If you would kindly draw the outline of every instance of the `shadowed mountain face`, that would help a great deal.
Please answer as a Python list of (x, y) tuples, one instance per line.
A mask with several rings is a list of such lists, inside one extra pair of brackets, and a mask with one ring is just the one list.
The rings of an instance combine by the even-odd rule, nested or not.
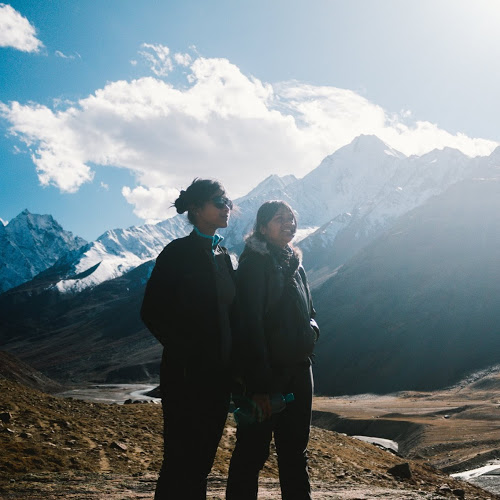
[(5, 379), (19, 383), (34, 389), (46, 392), (60, 392), (63, 388), (61, 385), (47, 377), (11, 354), (4, 351), (0, 351), (0, 379)]
[(104, 382), (146, 380), (158, 373), (162, 347), (145, 328), (139, 316), (145, 285), (154, 263), (148, 262), (122, 276), (76, 294), (60, 294), (53, 286), (53, 282), (58, 279), (58, 273), (45, 272), (35, 279), (0, 296), (0, 344), (8, 351), (18, 355), (25, 361), (44, 373), (61, 381), (73, 381), (90, 380)]
[(323, 334), (317, 349), (316, 384), (318, 393), (334, 395), (370, 392), (387, 392), (405, 389), (427, 390), (447, 386), (470, 372), (498, 363), (500, 347), (500, 182), (496, 180), (476, 180), (459, 183), (400, 218), (392, 228), (361, 251), (334, 276), (315, 291), (315, 305)]

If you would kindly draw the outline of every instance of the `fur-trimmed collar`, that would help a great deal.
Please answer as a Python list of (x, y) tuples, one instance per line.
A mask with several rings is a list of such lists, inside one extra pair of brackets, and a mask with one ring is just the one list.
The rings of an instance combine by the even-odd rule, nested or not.
[(268, 246), (266, 241), (258, 237), (254, 234), (252, 234), (245, 239), (246, 247), (250, 250), (263, 255), (269, 255), (270, 253)]
[[(270, 251), (268, 245), (266, 241), (258, 237), (254, 234), (249, 235), (245, 241), (246, 245), (245, 249), (258, 253), (262, 255), (270, 255)], [(298, 259), (300, 264), (302, 260), (302, 253), (299, 248), (294, 247), (290, 247), (295, 255)]]

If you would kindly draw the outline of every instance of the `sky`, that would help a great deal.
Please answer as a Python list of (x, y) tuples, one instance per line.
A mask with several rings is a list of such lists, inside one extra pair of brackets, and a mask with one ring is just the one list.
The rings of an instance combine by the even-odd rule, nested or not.
[(180, 189), (186, 188), (194, 177), (220, 178), (232, 198), (244, 195), (270, 174), (304, 176), (326, 157), (361, 134), (374, 134), (406, 155), (420, 155), (437, 148), (454, 147), (471, 156), (488, 155), (500, 144), (500, 2), (493, 0), (256, 0), (250, 2), (191, 0), (168, 1), (92, 0), (26, 0), (0, 3), (0, 223), (6, 223), (26, 208), (33, 213), (49, 213), (67, 230), (90, 241), (109, 229), (155, 222), (173, 215), (171, 206)]

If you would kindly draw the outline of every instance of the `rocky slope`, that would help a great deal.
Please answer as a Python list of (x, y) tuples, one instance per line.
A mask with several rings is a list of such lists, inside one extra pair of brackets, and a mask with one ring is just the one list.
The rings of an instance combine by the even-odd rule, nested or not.
[[(51, 397), (9, 381), (0, 380), (0, 413), (1, 417), (0, 444), (2, 451), (0, 458), (0, 494), (3, 499), (68, 498), (107, 499), (149, 498), (153, 496), (154, 483), (161, 461), (161, 431), (162, 427), (161, 406), (153, 404), (108, 405)], [(369, 444), (326, 430), (313, 427), (310, 444), (310, 472), (313, 484), (313, 499), (348, 498), (425, 499), (448, 497), (475, 499), (488, 499), (497, 497), (462, 481), (454, 480), (430, 466), (415, 461), (403, 459)], [(235, 438), (235, 429), (231, 417), (228, 421), (218, 452), (209, 484), (210, 498), (223, 498), (224, 483)], [(262, 498), (279, 498), (276, 460), (274, 450), (262, 473)], [(405, 463), (400, 471), (390, 469)]]

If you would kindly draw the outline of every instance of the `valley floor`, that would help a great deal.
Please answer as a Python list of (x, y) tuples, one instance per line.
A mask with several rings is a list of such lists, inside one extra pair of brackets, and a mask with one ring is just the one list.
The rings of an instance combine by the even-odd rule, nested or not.
[[(481, 391), (468, 388), (455, 388), (449, 390), (426, 393), (408, 392), (386, 396), (367, 395), (339, 398), (315, 398), (316, 421), (321, 427), (333, 429), (353, 435), (357, 434), (382, 437), (399, 442), (399, 450), (407, 457), (428, 462), (443, 471), (452, 473), (483, 466), (489, 461), (500, 460), (500, 391)], [(330, 426), (328, 416), (333, 414), (341, 417), (331, 420)]]
[[(114, 500), (152, 498), (156, 476), (162, 457), (162, 423), (161, 406), (153, 403), (120, 405), (95, 403), (50, 396), (6, 380), (0, 380), (0, 450), (0, 498), (8, 500), (61, 499), (107, 499)], [(310, 452), (310, 469), (315, 499), (368, 499), (372, 498), (401, 499), (461, 498), (480, 499), (500, 498), (464, 481), (456, 480), (433, 466), (433, 443), (449, 444), (461, 439), (460, 435), (446, 434), (445, 427), (435, 426), (435, 432), (411, 434), (422, 454), (426, 449), (429, 454), (403, 458), (364, 442), (315, 425), (311, 429)], [(315, 403), (316, 410), (340, 413), (354, 420), (359, 417), (379, 422), (381, 416), (398, 424), (409, 415), (388, 417), (387, 401), (398, 401), (393, 399), (365, 402), (357, 406), (354, 401), (318, 397)], [(224, 481), (235, 439), (234, 422), (230, 416), (220, 445), (210, 481), (209, 498), (223, 498)], [(275, 450), (271, 449), (271, 457), (262, 472), (260, 499), (280, 498)], [(412, 476), (406, 480), (389, 473), (390, 468), (407, 461)], [(415, 404), (416, 419), (435, 419), (440, 422), (460, 421), (458, 412), (454, 418), (429, 417), (419, 413)], [(475, 422), (464, 418), (463, 425), (454, 431), (466, 435), (466, 429)], [(484, 436), (476, 436), (476, 441), (493, 440), (495, 432), (488, 433), (483, 425)], [(418, 397), (402, 395), (402, 401), (407, 402)], [(447, 453), (436, 449), (436, 461)], [(435, 403), (434, 413), (442, 407)], [(495, 427), (496, 422), (482, 420)], [(401, 409), (412, 407), (399, 403)], [(453, 407), (444, 402), (445, 409)], [(471, 435), (479, 430), (472, 428)]]

